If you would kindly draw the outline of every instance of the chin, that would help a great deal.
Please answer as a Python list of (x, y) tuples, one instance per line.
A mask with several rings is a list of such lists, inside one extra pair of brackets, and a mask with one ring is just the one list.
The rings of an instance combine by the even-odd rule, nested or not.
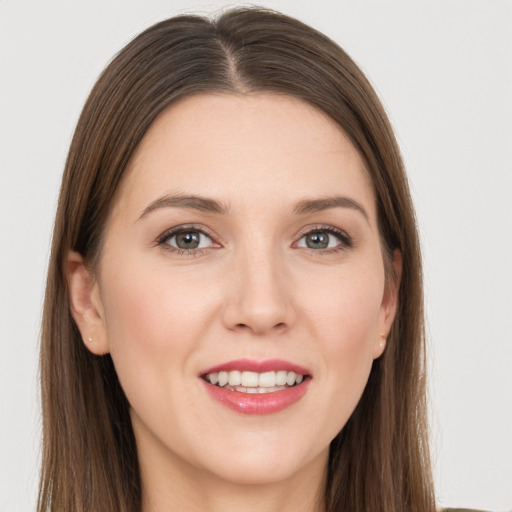
[(210, 468), (205, 468), (213, 475), (225, 481), (238, 485), (267, 485), (284, 481), (297, 474), (306, 461), (298, 461), (296, 457), (277, 457), (263, 451), (259, 454), (255, 453), (250, 455), (237, 456), (235, 461), (228, 458)]
[(240, 485), (266, 485), (285, 481), (301, 472), (305, 468), (311, 468), (311, 465), (317, 465), (321, 468), (327, 466), (329, 447), (319, 443), (301, 446), (301, 440), (292, 435), (280, 436), (270, 435), (268, 433), (264, 434), (245, 436), (241, 439), (232, 438), (216, 444), (214, 449), (203, 452), (197, 462), (199, 466), (209, 473), (227, 482)]

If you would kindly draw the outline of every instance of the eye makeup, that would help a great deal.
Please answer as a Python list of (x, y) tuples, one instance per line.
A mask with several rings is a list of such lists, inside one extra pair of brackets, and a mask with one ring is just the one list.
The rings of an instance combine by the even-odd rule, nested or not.
[[(294, 243), (294, 247), (303, 248), (319, 254), (330, 254), (335, 253), (352, 248), (354, 244), (352, 238), (344, 231), (331, 225), (317, 225), (312, 227), (310, 226), (303, 230), (298, 241)], [(338, 243), (333, 244), (337, 239)], [(303, 238), (304, 242), (302, 243)]]
[(214, 236), (208, 229), (203, 226), (200, 227), (196, 225), (191, 224), (178, 226), (167, 230), (158, 237), (156, 242), (158, 246), (165, 250), (176, 254), (180, 256), (197, 256), (204, 253), (210, 249), (216, 249), (222, 247), (219, 243), (214, 240)]
[[(156, 244), (163, 249), (181, 256), (198, 256), (212, 249), (218, 249), (223, 246), (217, 242), (214, 233), (204, 226), (199, 226), (195, 224), (185, 224), (168, 229), (157, 238)], [(298, 238), (290, 247), (298, 249), (304, 249), (312, 253), (325, 255), (338, 253), (350, 249), (354, 246), (353, 240), (345, 231), (330, 225), (314, 225), (303, 228), (299, 233)]]

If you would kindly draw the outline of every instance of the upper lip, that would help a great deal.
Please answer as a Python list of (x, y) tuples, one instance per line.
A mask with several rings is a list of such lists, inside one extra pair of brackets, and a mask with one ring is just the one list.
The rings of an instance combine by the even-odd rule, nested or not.
[(299, 365), (285, 360), (277, 359), (258, 360), (244, 359), (238, 359), (216, 365), (201, 372), (201, 375), (205, 375), (211, 373), (217, 373), (223, 371), (230, 371), (234, 370), (243, 371), (250, 371), (258, 373), (273, 371), (283, 371), (294, 372), (301, 375), (311, 375), (309, 370)]

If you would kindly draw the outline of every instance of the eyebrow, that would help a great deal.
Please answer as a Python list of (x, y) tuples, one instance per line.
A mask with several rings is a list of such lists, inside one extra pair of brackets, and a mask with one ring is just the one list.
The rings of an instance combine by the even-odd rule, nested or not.
[[(166, 195), (159, 198), (148, 205), (142, 212), (138, 220), (141, 220), (157, 209), (166, 208), (176, 208), (187, 209), (216, 214), (225, 215), (228, 210), (227, 206), (216, 200), (202, 196), (178, 194), (176, 195)], [(353, 199), (345, 196), (333, 196), (320, 199), (305, 199), (298, 202), (294, 209), (294, 214), (308, 214), (335, 208), (347, 208), (360, 212), (369, 223), (369, 216), (367, 212), (361, 204)]]
[(178, 195), (166, 195), (157, 199), (148, 205), (142, 212), (138, 220), (141, 220), (155, 210), (163, 208), (177, 208), (195, 210), (203, 212), (219, 214), (227, 214), (227, 207), (221, 203), (215, 200), (201, 196), (176, 194)]
[(334, 208), (348, 208), (357, 211), (363, 215), (365, 219), (369, 222), (369, 215), (363, 206), (358, 202), (351, 198), (344, 196), (334, 196), (320, 199), (306, 199), (299, 202), (296, 206), (294, 211), (298, 214), (304, 214), (317, 212)]

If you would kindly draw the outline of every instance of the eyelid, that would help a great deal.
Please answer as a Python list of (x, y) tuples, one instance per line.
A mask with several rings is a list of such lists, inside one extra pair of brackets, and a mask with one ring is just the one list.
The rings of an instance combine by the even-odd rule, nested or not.
[[(218, 238), (210, 229), (204, 226), (195, 224), (185, 224), (181, 225), (175, 226), (166, 230), (157, 237), (156, 244), (167, 250), (184, 254), (197, 254), (212, 248), (218, 248), (222, 246), (217, 240)], [(174, 236), (176, 236), (185, 231), (196, 231), (208, 237), (212, 242), (212, 246), (207, 248), (189, 249), (180, 249), (167, 244), (166, 241)]]
[[(169, 251), (187, 255), (193, 254), (198, 255), (212, 248), (218, 248), (223, 247), (221, 243), (217, 241), (219, 238), (212, 230), (203, 225), (191, 224), (183, 224), (167, 229), (158, 236), (156, 240), (156, 244)], [(352, 237), (344, 230), (331, 225), (319, 224), (304, 226), (296, 236), (295, 241), (291, 246), (297, 247), (298, 242), (306, 235), (317, 232), (326, 232), (338, 238), (340, 242), (336, 247), (321, 249), (304, 248), (311, 252), (319, 254), (326, 254), (352, 248), (354, 244)], [(181, 233), (189, 230), (198, 232), (208, 237), (212, 242), (211, 247), (192, 249), (180, 249), (172, 246), (166, 243), (168, 239)]]
[(341, 247), (335, 246), (337, 247), (322, 249), (313, 249), (305, 248), (315, 253), (321, 253), (338, 252), (336, 251), (352, 248), (354, 244), (352, 237), (344, 230), (331, 225), (310, 225), (301, 229), (296, 239), (295, 245), (306, 235), (317, 232), (326, 232), (337, 237), (340, 241)]

